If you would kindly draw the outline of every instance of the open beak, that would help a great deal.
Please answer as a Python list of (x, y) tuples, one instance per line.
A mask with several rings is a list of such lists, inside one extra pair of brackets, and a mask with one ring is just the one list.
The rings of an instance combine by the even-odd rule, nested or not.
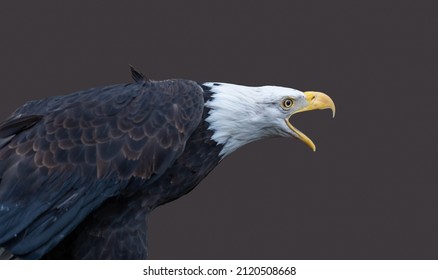
[[(304, 92), (305, 98), (307, 102), (307, 106), (304, 107), (299, 110), (294, 112), (292, 115), (301, 112), (309, 111), (314, 110), (331, 109), (332, 111), (333, 119), (335, 116), (335, 105), (332, 99), (327, 95), (320, 92), (308, 91)], [(285, 119), (287, 125), (291, 130), (297, 134), (299, 139), (301, 140), (314, 151), (316, 151), (316, 147), (312, 140), (303, 133), (297, 129), (290, 123), (289, 119), (291, 115)]]

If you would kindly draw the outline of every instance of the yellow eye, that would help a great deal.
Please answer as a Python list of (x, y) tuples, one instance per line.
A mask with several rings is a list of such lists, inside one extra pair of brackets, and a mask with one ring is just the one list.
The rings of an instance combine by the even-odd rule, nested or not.
[(281, 104), (284, 110), (285, 109), (289, 109), (293, 106), (294, 102), (293, 99), (289, 98), (285, 98), (282, 102), (282, 104)]

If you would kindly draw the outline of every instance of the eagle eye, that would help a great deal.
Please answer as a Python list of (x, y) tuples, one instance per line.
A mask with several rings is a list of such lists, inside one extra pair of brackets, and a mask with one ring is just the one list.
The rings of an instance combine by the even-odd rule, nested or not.
[(281, 105), (283, 109), (289, 109), (293, 106), (294, 102), (294, 100), (290, 98), (286, 98), (282, 101)]

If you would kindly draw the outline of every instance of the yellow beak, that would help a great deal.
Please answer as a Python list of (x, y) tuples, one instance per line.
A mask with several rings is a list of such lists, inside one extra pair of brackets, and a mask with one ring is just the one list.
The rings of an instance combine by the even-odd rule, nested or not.
[[(335, 116), (335, 105), (332, 99), (327, 95), (323, 93), (319, 92), (308, 91), (304, 92), (305, 98), (307, 102), (307, 106), (304, 107), (294, 112), (293, 114), (301, 112), (309, 111), (314, 110), (331, 109), (332, 111), (333, 119)], [(287, 125), (291, 130), (297, 134), (299, 139), (301, 140), (314, 151), (316, 151), (316, 147), (312, 140), (303, 133), (297, 129), (291, 124), (289, 120), (290, 116), (285, 119)]]

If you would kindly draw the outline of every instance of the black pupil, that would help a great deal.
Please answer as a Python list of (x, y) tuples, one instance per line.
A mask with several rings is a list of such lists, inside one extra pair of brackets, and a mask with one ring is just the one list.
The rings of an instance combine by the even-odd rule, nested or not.
[(286, 107), (290, 107), (291, 105), (291, 101), (290, 100), (286, 100), (285, 103)]

